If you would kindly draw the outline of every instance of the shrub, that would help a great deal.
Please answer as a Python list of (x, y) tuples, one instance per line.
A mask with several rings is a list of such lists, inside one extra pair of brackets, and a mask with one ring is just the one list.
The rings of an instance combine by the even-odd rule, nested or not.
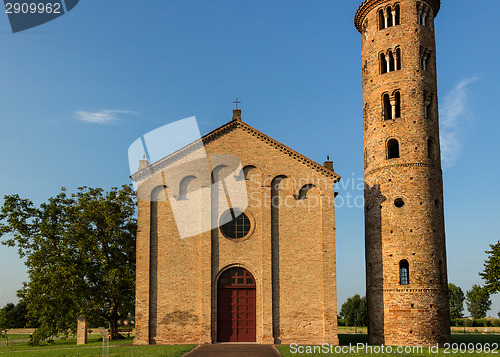
[(345, 320), (343, 319), (338, 318), (337, 323), (338, 326), (346, 326)]
[(500, 327), (500, 319), (495, 319), (491, 320), (491, 323), (493, 327)]
[(473, 322), (473, 327), (489, 327), (488, 320), (484, 319), (474, 319)]
[(450, 324), (452, 325), (450, 326), (459, 327), (463, 327), (464, 323), (464, 319), (458, 318), (454, 318), (456, 319), (451, 319)]
[(474, 322), (472, 319), (466, 319), (464, 322), (464, 326), (467, 327), (472, 327)]

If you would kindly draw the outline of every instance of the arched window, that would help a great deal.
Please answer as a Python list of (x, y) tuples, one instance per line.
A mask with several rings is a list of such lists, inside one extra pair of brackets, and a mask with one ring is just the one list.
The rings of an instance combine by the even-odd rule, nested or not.
[(388, 57), (389, 67), (389, 72), (395, 71), (395, 59), (392, 51), (389, 51)]
[(380, 56), (380, 62), (381, 74), (387, 73), (387, 66), (388, 68), (386, 57), (384, 53), (381, 53)]
[(432, 95), (425, 93), (424, 96), (424, 117), (425, 119), (429, 119), (430, 118), (432, 99)]
[(421, 25), (426, 26), (428, 21), (427, 18), (429, 15), (429, 8), (426, 6), (418, 2), (417, 3), (417, 23)]
[(431, 137), (429, 137), (427, 142), (428, 150), (428, 158), (430, 159), (434, 159), (435, 157), (435, 148), (434, 139)]
[(393, 159), (398, 158), (400, 157), (399, 148), (399, 144), (397, 140), (395, 139), (390, 139), (387, 143), (387, 159)]
[(391, 103), (389, 95), (387, 93), (383, 95), (383, 112), (384, 118), (385, 120), (389, 120), (392, 119), (392, 110)]
[(401, 52), (400, 48), (397, 48), (396, 51), (396, 70), (401, 70)]
[(401, 6), (397, 5), (395, 7), (394, 14), (395, 12), (395, 17), (394, 21), (395, 25), (400, 25), (400, 7)]
[(386, 10), (387, 26), (385, 27), (389, 27), (393, 26), (393, 19), (394, 21), (392, 9), (389, 5)]
[(429, 67), (431, 55), (431, 51), (421, 47), (420, 50), (420, 69), (425, 71), (429, 70)]
[(380, 9), (379, 12), (379, 29), (381, 30), (386, 28), (385, 18), (384, 14), (384, 10), (382, 9)]
[(401, 116), (401, 98), (399, 90), (394, 93), (394, 113), (393, 118), (400, 118)]
[(399, 262), (400, 276), (400, 285), (409, 285), (409, 264), (407, 260), (403, 260)]

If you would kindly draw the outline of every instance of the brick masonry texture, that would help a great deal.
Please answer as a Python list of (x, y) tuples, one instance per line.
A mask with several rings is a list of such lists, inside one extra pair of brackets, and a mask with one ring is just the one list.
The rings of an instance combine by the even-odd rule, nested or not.
[[(208, 214), (211, 220), (217, 222), (220, 214), (218, 204), (227, 198), (223, 190), (213, 188), (208, 197), (202, 197), (201, 189), (211, 185), (198, 177), (189, 183), (186, 204), (197, 198), (202, 204), (199, 211), (193, 209), (184, 220), (174, 216), (169, 198), (154, 203), (146, 197), (161, 195), (163, 190), (176, 190), (183, 177), (171, 175), (168, 182), (163, 181), (168, 168), (185, 160), (184, 152), (196, 152), (200, 147), (187, 148), (133, 176), (138, 182), (139, 209), (138, 216), (136, 298), (136, 344), (217, 343), (217, 280), (226, 269), (237, 266), (245, 268), (256, 278), (257, 324), (256, 343), (329, 343), (338, 344), (337, 323), (335, 253), (334, 183), (341, 178), (331, 170), (296, 153), (254, 129), (239, 119), (240, 112), (235, 110), (235, 119), (205, 136), (202, 140), (208, 156), (231, 153), (240, 160), (247, 173), (245, 181), (249, 205), (245, 212), (251, 219), (253, 232), (250, 237), (239, 240), (227, 239), (218, 228), (184, 239), (180, 239), (177, 224), (189, 224), (194, 216)], [(227, 167), (211, 167), (214, 179), (232, 174)], [(308, 184), (313, 184), (305, 199), (298, 199), (302, 188)], [(270, 206), (279, 198), (279, 205)]]
[[(367, 0), (360, 6), (355, 19), (356, 26), (362, 34), (362, 58), (364, 110), (363, 119), (365, 155), (365, 247), (369, 317), (369, 342), (373, 344), (398, 345), (423, 345), (449, 342), (450, 336), (443, 202), (443, 187), (439, 148), (439, 135), (434, 24), (434, 17), (439, 9), (440, 1), (392, 0)], [(384, 116), (383, 94), (392, 95), (397, 89), (401, 96), (401, 113), (399, 118), (387, 120)], [(401, 69), (382, 74), (380, 55), (391, 49), (394, 53), (397, 47), (401, 51)], [(400, 24), (379, 30), (379, 10), (391, 6), (393, 10), (397, 4), (400, 10)], [(409, 262), (409, 285), (400, 285), (400, 263), (403, 259)], [(387, 143), (391, 138), (399, 141), (399, 158), (388, 159)], [(418, 24), (418, 6), (426, 5), (429, 10), (425, 26)], [(421, 69), (420, 60), (422, 50), (431, 54), (426, 71)], [(427, 119), (424, 113), (425, 100), (431, 102)], [(395, 200), (401, 198), (405, 204), (401, 207), (396, 207)]]

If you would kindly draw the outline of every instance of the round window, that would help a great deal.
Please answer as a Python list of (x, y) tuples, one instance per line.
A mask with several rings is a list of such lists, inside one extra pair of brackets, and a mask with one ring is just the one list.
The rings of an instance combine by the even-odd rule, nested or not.
[(221, 225), (220, 228), (222, 232), (226, 237), (234, 239), (240, 239), (246, 237), (250, 232), (252, 227), (250, 219), (247, 215), (239, 210), (231, 209), (223, 214), (220, 221)]

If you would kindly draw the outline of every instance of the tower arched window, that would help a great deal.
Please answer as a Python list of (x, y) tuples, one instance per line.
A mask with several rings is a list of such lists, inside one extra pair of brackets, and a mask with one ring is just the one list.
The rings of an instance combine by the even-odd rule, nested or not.
[(393, 118), (400, 118), (401, 116), (401, 96), (399, 91), (397, 91), (394, 93), (394, 97), (392, 103), (391, 101), (391, 105), (393, 105)]
[(385, 10), (381, 9), (379, 11), (379, 29), (381, 30), (386, 28), (387, 27), (386, 25), (384, 11)]
[(400, 7), (399, 5), (395, 5), (394, 12), (394, 24), (396, 25), (400, 25)]
[(394, 20), (393, 13), (391, 6), (390, 6), (386, 8), (386, 27), (392, 27), (394, 25), (393, 20)]
[(435, 146), (434, 139), (431, 137), (427, 139), (428, 157), (430, 159), (434, 159), (435, 157)]
[(422, 4), (418, 2), (417, 5), (417, 23), (423, 26), (427, 26), (428, 21), (430, 17), (429, 10), (429, 8), (425, 5)]
[(388, 66), (386, 58), (386, 55), (383, 53), (381, 53), (380, 56), (380, 64), (381, 74), (384, 74), (388, 72)]
[(403, 260), (399, 262), (400, 278), (400, 285), (409, 285), (409, 264), (407, 260)]
[(432, 94), (428, 94), (427, 92), (424, 92), (424, 117), (425, 119), (429, 119), (431, 116), (432, 96), (433, 98)]
[(383, 95), (383, 111), (384, 119), (387, 120), (393, 119), (392, 115), (392, 111), (391, 102), (389, 94), (387, 94), (387, 93)]
[(395, 63), (395, 59), (392, 51), (389, 51), (388, 55), (389, 69), (388, 67), (389, 72), (395, 71), (396, 69)]
[(399, 144), (398, 140), (394, 139), (390, 139), (387, 143), (387, 158), (388, 160), (398, 158), (400, 157)]
[(420, 69), (423, 70), (428, 71), (430, 68), (431, 51), (428, 50), (421, 47), (420, 50)]
[(401, 52), (400, 48), (395, 49), (397, 50), (388, 50), (387, 53), (381, 53), (380, 56), (380, 64), (381, 74), (399, 70), (401, 69)]

